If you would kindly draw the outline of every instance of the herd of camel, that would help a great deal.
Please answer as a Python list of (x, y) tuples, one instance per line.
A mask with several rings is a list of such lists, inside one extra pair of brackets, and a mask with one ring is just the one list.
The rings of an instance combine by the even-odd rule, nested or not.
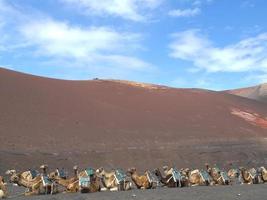
[[(43, 194), (53, 194), (61, 192), (68, 192), (72, 193), (77, 192), (85, 193), (98, 192), (107, 190), (112, 191), (123, 191), (133, 189), (133, 184), (139, 189), (153, 189), (160, 186), (173, 187), (182, 187), (202, 185), (229, 185), (234, 183), (247, 184), (267, 183), (267, 171), (264, 167), (247, 169), (243, 167), (241, 167), (227, 171), (221, 169), (216, 166), (211, 167), (206, 163), (206, 168), (203, 170), (196, 169), (191, 171), (189, 168), (177, 170), (177, 168), (165, 166), (161, 169), (157, 168), (151, 171), (147, 171), (140, 176), (135, 168), (130, 168), (125, 172), (121, 169), (116, 169), (108, 172), (102, 167), (98, 169), (88, 168), (79, 172), (77, 165), (73, 167), (74, 173), (71, 177), (68, 177), (63, 169), (56, 169), (55, 171), (48, 173), (48, 165), (43, 165), (39, 168), (43, 171), (40, 173), (35, 170), (30, 170), (18, 173), (16, 170), (8, 170), (5, 174), (9, 176), (9, 182), (15, 185), (24, 187), (27, 190), (22, 194), (26, 195)], [(8, 197), (8, 193), (4, 179), (0, 175), (0, 198)]]

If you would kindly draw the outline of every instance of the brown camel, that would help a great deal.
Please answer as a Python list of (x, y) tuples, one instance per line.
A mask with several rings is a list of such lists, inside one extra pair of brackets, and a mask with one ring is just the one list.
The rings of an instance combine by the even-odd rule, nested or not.
[(93, 168), (88, 168), (82, 171), (78, 174), (79, 180), (79, 191), (83, 193), (101, 192), (101, 182), (100, 177), (98, 177)]
[(249, 184), (258, 184), (259, 182), (259, 175), (256, 169), (255, 168), (247, 169), (243, 167), (241, 167), (240, 170), (244, 183)]
[(0, 176), (0, 200), (2, 198), (6, 198), (8, 196), (8, 192), (6, 187), (5, 184), (4, 180), (2, 176)]
[(144, 175), (139, 176), (136, 170), (136, 168), (131, 168), (130, 170), (129, 168), (127, 172), (130, 174), (131, 178), (135, 184), (138, 189), (151, 189), (153, 186), (148, 179), (146, 172)]
[(96, 170), (96, 172), (102, 179), (103, 186), (107, 189), (111, 191), (126, 190), (130, 190), (132, 186), (131, 187), (131, 182), (126, 179), (127, 178), (125, 173), (120, 169), (118, 169), (114, 171), (109, 172), (105, 171), (103, 167), (100, 168)]
[(70, 178), (64, 177), (61, 176), (63, 175), (59, 173), (59, 170), (57, 170), (54, 172), (50, 173), (49, 178), (55, 182), (56, 183), (64, 187), (65, 189), (64, 193), (65, 192), (69, 192), (71, 193), (78, 192), (79, 188), (78, 168), (77, 166), (76, 166), (73, 167), (74, 172), (74, 176)]
[(49, 180), (47, 175), (46, 174), (47, 167), (46, 165), (42, 165), (40, 168), (43, 170), (43, 174), (37, 176), (31, 180), (28, 179), (24, 177), (26, 176), (22, 176), (22, 173), (17, 173), (13, 171), (13, 172), (8, 175), (11, 175), (10, 179), (10, 183), (11, 182), (23, 187), (28, 188), (29, 191), (25, 192), (26, 197), (27, 196), (31, 195), (44, 193), (46, 194), (50, 193), (51, 194), (55, 192), (54, 189), (54, 184)]
[(170, 187), (178, 187), (178, 185), (176, 181), (174, 181), (172, 174), (167, 174), (166, 176), (162, 176), (162, 173), (161, 173), (159, 168), (156, 168), (154, 171), (155, 175), (159, 178), (160, 182), (165, 186)]
[(221, 170), (217, 167), (216, 166), (212, 168), (209, 167), (209, 165), (206, 165), (206, 167), (207, 171), (213, 180), (214, 184), (219, 185), (229, 185), (230, 180), (226, 172), (222, 170)]

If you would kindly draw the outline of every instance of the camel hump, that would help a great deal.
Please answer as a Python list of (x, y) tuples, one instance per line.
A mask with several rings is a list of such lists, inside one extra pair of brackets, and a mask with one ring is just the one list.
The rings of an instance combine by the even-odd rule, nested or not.
[(199, 171), (200, 170), (196, 169), (192, 171), (191, 170), (191, 174), (199, 173)]

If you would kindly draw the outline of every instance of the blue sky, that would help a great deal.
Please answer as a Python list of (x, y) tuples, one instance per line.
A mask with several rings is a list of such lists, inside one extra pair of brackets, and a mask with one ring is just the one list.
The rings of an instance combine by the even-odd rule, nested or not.
[(37, 75), (63, 79), (81, 79), (85, 80), (94, 78), (121, 79), (160, 84), (177, 87), (193, 87), (217, 90), (244, 87), (267, 82), (267, 26), (266, 17), (267, 1), (262, 0), (155, 0), (5, 0), (0, 0), (0, 66), (6, 68)]

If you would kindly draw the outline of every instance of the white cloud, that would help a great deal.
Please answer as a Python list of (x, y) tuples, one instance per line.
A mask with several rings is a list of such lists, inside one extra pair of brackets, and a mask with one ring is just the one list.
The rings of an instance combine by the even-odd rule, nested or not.
[(156, 8), (161, 4), (162, 0), (100, 0), (102, 1), (96, 0), (60, 0), (64, 3), (81, 8), (83, 14), (89, 15), (93, 15), (104, 16), (106, 15), (119, 17), (130, 20), (137, 21), (143, 21), (147, 18), (147, 14), (146, 14), (148, 11)]
[(169, 46), (171, 50), (170, 57), (177, 58), (189, 61), (192, 61), (197, 68), (203, 69), (209, 72), (237, 72), (256, 71), (260, 71), (267, 72), (267, 33), (263, 33), (258, 35), (258, 36), (245, 39), (233, 44), (222, 47), (217, 47), (206, 37), (200, 34), (199, 30), (187, 30), (187, 31), (176, 33), (172, 35), (173, 41)]
[[(41, 13), (34, 10), (30, 13), (24, 13), (17, 9), (17, 7), (13, 6), (6, 1), (0, 0), (0, 23), (2, 18), (4, 23), (0, 24), (0, 51), (3, 56), (5, 52), (13, 52), (14, 55), (22, 57), (31, 56), (33, 60), (41, 60), (45, 63), (57, 66), (61, 63), (67, 64), (69, 62), (68, 66), (77, 67), (86, 67), (91, 70), (100, 71), (96, 68), (107, 71), (112, 69), (112, 72), (127, 73), (137, 71), (146, 71), (152, 69), (153, 66), (134, 55), (144, 48), (141, 45), (143, 37), (141, 34), (118, 30), (110, 27), (100, 26), (80, 26), (71, 24), (66, 21), (57, 21)], [(146, 0), (151, 2), (152, 7), (154, 0)], [(59, 61), (58, 65), (55, 61)]]
[(143, 70), (152, 66), (151, 65), (142, 60), (130, 55), (133, 52), (137, 49), (140, 50), (140, 39), (143, 37), (139, 34), (124, 32), (119, 32), (107, 27), (90, 27), (88, 28), (73, 26), (65, 22), (61, 22), (50, 19), (35, 21), (21, 25), (20, 30), (21, 34), (26, 41), (25, 42), (30, 46), (36, 49), (37, 56), (46, 56), (70, 59), (75, 59), (87, 65), (97, 65), (100, 63), (112, 67), (116, 67), (133, 70)]
[(51, 20), (44, 20), (40, 21), (35, 21), (21, 26), (20, 30), (23, 36), (27, 41), (33, 45), (37, 45), (40, 49), (40, 53), (49, 54), (57, 56), (89, 57), (93, 54), (105, 53), (117, 50), (118, 51), (125, 51), (126, 46), (130, 47), (135, 44), (138, 40), (140, 36), (137, 34), (116, 32), (115, 30), (105, 27), (95, 27), (83, 28), (69, 25), (68, 23)]
[(200, 8), (194, 8), (192, 9), (187, 9), (181, 10), (183, 9), (177, 9), (169, 11), (168, 15), (174, 17), (192, 17), (197, 15), (201, 13), (201, 12)]

